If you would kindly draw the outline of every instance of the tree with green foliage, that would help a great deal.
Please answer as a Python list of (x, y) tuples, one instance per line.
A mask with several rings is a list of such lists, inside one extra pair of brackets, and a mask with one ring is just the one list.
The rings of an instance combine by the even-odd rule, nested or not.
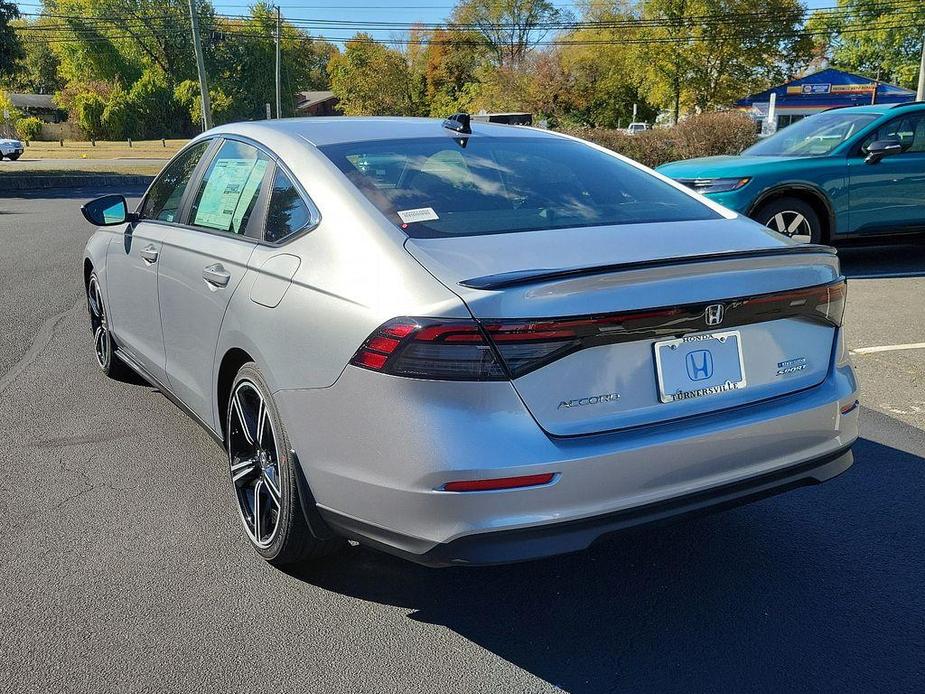
[(16, 4), (4, 0), (0, 0), (0, 78), (4, 78), (12, 73), (17, 63), (23, 56), (22, 46), (13, 26), (12, 22), (20, 17), (20, 13)]
[[(175, 87), (174, 98), (190, 115), (193, 123), (202, 123), (201, 94), (198, 80), (186, 80)], [(214, 122), (223, 123), (233, 120), (230, 114), (234, 113), (234, 101), (219, 87), (210, 87), (209, 92), (211, 109)]]
[(637, 119), (651, 123), (659, 111), (651, 102), (650, 93), (651, 74), (641, 62), (639, 44), (627, 43), (628, 33), (623, 24), (639, 19), (634, 6), (629, 1), (603, 2), (596, 0), (584, 4), (582, 21), (605, 23), (602, 28), (582, 28), (569, 32), (562, 37), (564, 42), (575, 42), (557, 48), (555, 54), (562, 77), (550, 83), (561, 85), (558, 97), (557, 120), (583, 125), (613, 128), (626, 125), (632, 120), (634, 103), (637, 107)]
[(436, 117), (443, 117), (468, 108), (472, 87), (477, 81), (476, 70), (490, 58), (489, 53), (480, 42), (479, 38), (470, 32), (453, 31), (445, 28), (439, 28), (424, 32), (412, 32), (412, 48), (409, 52), (408, 60), (413, 79), (420, 79), (421, 83), (417, 88), (421, 93), (419, 98), (427, 102), (423, 110)]
[[(158, 68), (170, 87), (195, 74), (195, 63), (190, 46), (189, 6), (186, 0), (54, 0), (52, 7), (59, 22), (67, 27), (71, 34), (66, 41), (59, 41), (53, 46), (61, 61), (62, 76), (69, 82), (85, 79), (121, 80), (126, 84), (134, 83), (146, 68)], [(211, 4), (201, 1), (198, 7), (203, 25), (210, 25), (213, 12)]]
[[(7, 80), (8, 85), (13, 91), (30, 93), (51, 94), (63, 87), (65, 83), (60, 74), (60, 61), (49, 43), (43, 40), (22, 41), (22, 56), (15, 64)], [(23, 29), (47, 32), (54, 30), (56, 20), (46, 17), (40, 17), (33, 21), (19, 20), (13, 24), (17, 30)]]
[(76, 94), (71, 112), (77, 123), (87, 136), (93, 139), (101, 138), (105, 132), (103, 118), (108, 102), (99, 92), (87, 91)]
[[(268, 3), (260, 2), (251, 7), (248, 21), (218, 18), (213, 22), (205, 49), (211, 96), (213, 88), (226, 96), (231, 103), (213, 114), (217, 122), (222, 122), (220, 116), (233, 120), (265, 118), (265, 103), (275, 103), (275, 11)], [(295, 114), (295, 95), (297, 91), (326, 89), (328, 85), (327, 63), (337, 50), (333, 44), (309, 36), (290, 24), (283, 22), (280, 47), (283, 116), (290, 116)]]
[(838, 12), (816, 12), (811, 15), (807, 25), (817, 36), (818, 48), (831, 58), (832, 62), (840, 68), (857, 72), (912, 89), (916, 89), (925, 25), (925, 2), (904, 4), (900, 7), (877, 0), (837, 0)]
[(0, 90), (0, 137), (11, 137), (15, 135), (15, 125), (22, 115), (14, 105), (8, 93)]
[[(199, 122), (198, 85), (192, 93), (188, 83), (196, 83), (197, 73), (191, 43), (188, 0), (46, 0), (50, 16), (25, 24), (23, 32), (41, 30), (45, 21), (54, 26), (55, 42), (35, 41), (35, 57), (30, 52), (19, 63), (18, 84), (40, 91), (47, 71), (52, 68), (58, 79), (48, 87), (56, 90), (59, 102), (91, 136), (124, 138), (192, 134)], [(208, 0), (199, 0), (196, 4), (216, 122), (265, 118), (264, 103), (275, 103), (275, 11), (264, 1), (252, 6), (248, 20), (217, 16)], [(327, 88), (327, 61), (338, 50), (330, 43), (312, 38), (291, 24), (284, 21), (281, 34), (282, 115), (293, 115), (297, 91)]]
[(334, 56), (328, 64), (331, 89), (338, 98), (340, 107), (348, 115), (425, 115), (420, 94), (415, 90), (410, 69), (405, 57), (398, 51), (375, 41), (369, 34), (359, 33), (346, 42), (344, 51)]
[(572, 17), (569, 12), (549, 0), (461, 0), (452, 13), (451, 24), (470, 29), (478, 35), (493, 55), (498, 65), (520, 65), (535, 46), (555, 30), (549, 24), (556, 25), (567, 21)]
[[(644, 25), (630, 34), (639, 42), (639, 67), (647, 76), (653, 98), (671, 109), (676, 122), (683, 107), (700, 111), (730, 104), (736, 99), (789, 77), (798, 65), (805, 64), (812, 55), (812, 40), (800, 31), (805, 11), (799, 0), (646, 0), (641, 18), (661, 22), (657, 25)], [(704, 21), (704, 17), (725, 17), (726, 21)]]

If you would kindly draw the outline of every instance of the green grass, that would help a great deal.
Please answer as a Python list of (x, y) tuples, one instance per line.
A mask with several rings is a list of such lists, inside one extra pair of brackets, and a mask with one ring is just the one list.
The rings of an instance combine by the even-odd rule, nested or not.
[(133, 142), (130, 148), (127, 141), (97, 141), (94, 147), (92, 142), (64, 141), (63, 146), (58, 142), (29, 142), (22, 159), (85, 159), (89, 160), (100, 159), (141, 158), (170, 159), (188, 140), (145, 140)]

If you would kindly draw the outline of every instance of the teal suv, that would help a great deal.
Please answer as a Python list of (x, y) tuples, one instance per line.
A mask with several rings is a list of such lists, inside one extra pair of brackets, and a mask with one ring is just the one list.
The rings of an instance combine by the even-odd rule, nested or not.
[(865, 235), (925, 231), (925, 102), (896, 105), (851, 107), (823, 112), (804, 119), (755, 144), (740, 155), (710, 157), (674, 162), (658, 167), (659, 172), (686, 185), (721, 204), (801, 242), (828, 242)]

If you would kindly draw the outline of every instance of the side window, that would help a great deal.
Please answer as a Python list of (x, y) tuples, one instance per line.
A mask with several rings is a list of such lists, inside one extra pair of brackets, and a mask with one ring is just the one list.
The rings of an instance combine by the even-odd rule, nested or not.
[(208, 229), (241, 235), (245, 233), (248, 221), (255, 206), (269, 162), (268, 156), (256, 148), (240, 142), (229, 140), (222, 145), (202, 179), (190, 213), (190, 224)]
[(204, 141), (194, 145), (181, 154), (167, 166), (152, 185), (144, 202), (141, 212), (142, 219), (152, 219), (174, 223), (179, 206), (187, 185), (194, 170), (211, 142)]
[(304, 228), (311, 220), (310, 210), (300, 195), (297, 189), (284, 172), (277, 170), (274, 180), (267, 210), (265, 240), (274, 243), (280, 241)]
[(903, 148), (902, 152), (925, 152), (925, 113), (905, 116), (894, 120), (879, 128), (876, 132), (865, 139), (864, 148), (876, 140), (896, 140), (900, 142)]

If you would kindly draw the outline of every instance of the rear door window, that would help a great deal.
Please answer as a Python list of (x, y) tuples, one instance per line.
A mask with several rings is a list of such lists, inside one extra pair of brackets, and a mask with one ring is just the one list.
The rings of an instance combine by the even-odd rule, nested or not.
[(189, 216), (191, 225), (211, 230), (240, 235), (244, 235), (258, 198), (270, 161), (267, 155), (255, 147), (237, 141), (229, 140), (224, 142), (209, 166), (199, 185), (198, 191)]
[(274, 178), (267, 209), (265, 233), (265, 240), (272, 243), (277, 243), (298, 232), (307, 226), (313, 219), (309, 208), (296, 187), (288, 177), (281, 169), (277, 169)]
[(142, 207), (140, 215), (143, 219), (149, 219), (175, 223), (182, 198), (193, 172), (211, 142), (207, 140), (193, 145), (179, 155), (171, 162), (167, 166), (150, 187)]
[(720, 219), (721, 215), (703, 203), (654, 176), (614, 156), (577, 141), (547, 137), (473, 137), (458, 139), (448, 137), (348, 143), (320, 147), (321, 151), (333, 161), (373, 204), (410, 236), (418, 238), (488, 234), (609, 225), (659, 223), (687, 220)]

